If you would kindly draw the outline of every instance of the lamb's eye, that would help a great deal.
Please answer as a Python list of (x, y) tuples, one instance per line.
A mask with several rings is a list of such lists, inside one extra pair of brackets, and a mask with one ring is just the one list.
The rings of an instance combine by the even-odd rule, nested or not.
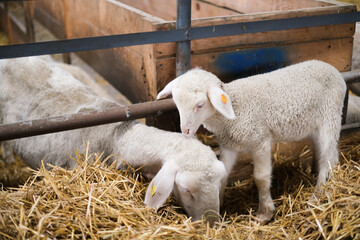
[(202, 108), (205, 104), (206, 103), (199, 103), (197, 106), (198, 109)]

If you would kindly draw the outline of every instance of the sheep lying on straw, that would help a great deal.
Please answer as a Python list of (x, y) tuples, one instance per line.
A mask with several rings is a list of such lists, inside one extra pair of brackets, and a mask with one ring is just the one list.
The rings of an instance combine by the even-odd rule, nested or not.
[[(204, 145), (196, 139), (185, 138), (182, 134), (163, 131), (158, 129), (141, 124), (136, 121), (129, 121), (56, 133), (14, 140), (6, 142), (30, 167), (39, 168), (43, 159), (47, 168), (49, 164), (66, 168), (73, 168), (76, 162), (68, 156), (75, 148), (80, 149), (83, 143), (91, 140), (91, 152), (102, 152), (110, 158), (107, 162), (117, 161), (117, 168), (124, 167), (120, 157), (126, 159), (127, 163), (134, 167), (146, 166), (142, 169), (154, 177), (146, 194), (145, 202), (148, 206), (158, 209), (166, 200), (172, 191), (180, 204), (195, 221), (203, 218), (211, 223), (219, 219), (220, 200), (219, 196), (222, 184), (226, 177), (225, 167), (216, 157), (209, 147)], [(94, 92), (56, 64), (40, 57), (23, 58), (4, 60), (0, 60), (0, 123), (9, 123), (56, 116), (93, 111), (100, 111), (107, 108), (118, 107), (117, 103), (98, 96)]]

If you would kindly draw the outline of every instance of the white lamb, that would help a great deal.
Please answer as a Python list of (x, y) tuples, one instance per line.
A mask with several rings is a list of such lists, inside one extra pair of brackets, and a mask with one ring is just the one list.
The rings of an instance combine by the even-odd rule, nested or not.
[[(150, 184), (145, 197), (145, 203), (154, 208), (160, 207), (172, 192), (181, 205), (194, 220), (199, 220), (203, 217), (211, 223), (218, 220), (218, 215), (220, 206), (219, 193), (221, 191), (222, 181), (226, 181), (226, 171), (223, 163), (217, 160), (216, 156), (211, 149), (193, 138), (186, 138), (180, 133), (171, 133), (141, 124), (135, 121), (131, 121), (105, 125), (14, 140), (7, 142), (22, 159), (30, 166), (34, 168), (39, 168), (42, 160), (53, 165), (68, 168), (72, 168), (77, 163), (67, 155), (73, 153), (75, 148), (80, 149), (84, 142), (90, 141), (90, 152), (103, 152), (107, 155), (114, 154), (117, 159), (123, 158), (131, 165), (135, 167), (146, 165), (145, 169), (151, 174), (156, 175)], [(104, 109), (119, 106), (115, 103), (98, 96), (89, 88), (77, 80), (70, 74), (54, 64), (39, 57), (0, 60), (0, 119), (3, 124), (15, 122)], [(122, 163), (117, 165), (122, 168)]]
[(193, 69), (169, 83), (158, 95), (158, 99), (172, 95), (180, 114), (181, 129), (184, 135), (190, 136), (194, 134), (201, 124), (216, 135), (221, 147), (221, 159), (224, 163), (228, 173), (230, 173), (239, 152), (252, 152), (254, 167), (254, 178), (259, 194), (259, 208), (256, 216), (263, 222), (268, 222), (273, 217), (274, 206), (270, 192), (272, 166), (271, 157), (271, 143), (279, 141), (294, 141), (309, 137), (314, 145), (318, 174), (317, 187), (325, 183), (330, 171), (338, 161), (338, 154), (337, 143), (340, 135), (342, 108), (346, 89), (345, 83), (340, 73), (333, 67), (321, 61), (312, 60), (267, 73), (236, 80), (226, 84), (222, 82), (214, 75), (209, 72), (199, 69)]

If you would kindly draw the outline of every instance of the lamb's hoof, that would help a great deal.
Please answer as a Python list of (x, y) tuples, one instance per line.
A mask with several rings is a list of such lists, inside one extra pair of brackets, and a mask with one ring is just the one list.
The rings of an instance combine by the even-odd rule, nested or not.
[(271, 210), (270, 212), (266, 212), (260, 213), (258, 212), (256, 215), (257, 220), (260, 225), (264, 225), (271, 221), (273, 217), (273, 213)]
[(256, 217), (258, 220), (259, 224), (263, 225), (266, 224), (272, 220), (274, 214), (275, 208), (273, 203), (272, 201), (265, 205), (260, 205), (258, 211), (256, 215)]

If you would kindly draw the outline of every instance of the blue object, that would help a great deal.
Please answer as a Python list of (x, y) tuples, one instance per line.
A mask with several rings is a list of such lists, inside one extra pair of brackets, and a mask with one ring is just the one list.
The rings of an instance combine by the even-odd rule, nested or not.
[(261, 73), (269, 72), (285, 66), (287, 65), (286, 52), (283, 48), (279, 47), (272, 47), (268, 48), (252, 49), (240, 50), (235, 52), (231, 52), (220, 54), (215, 60), (214, 64), (217, 75), (223, 80), (231, 80)]

